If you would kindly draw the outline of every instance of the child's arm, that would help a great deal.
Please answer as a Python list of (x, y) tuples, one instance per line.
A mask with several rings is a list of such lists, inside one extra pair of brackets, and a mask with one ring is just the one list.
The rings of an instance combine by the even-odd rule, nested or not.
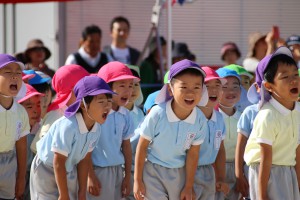
[(132, 152), (131, 148), (130, 139), (125, 139), (127, 140), (123, 140), (122, 145), (122, 151), (124, 156), (125, 162), (125, 176), (122, 183), (122, 197), (127, 197), (130, 193), (131, 192), (130, 188), (131, 170), (132, 156)]
[(134, 178), (134, 197), (138, 200), (143, 200), (146, 192), (145, 187), (143, 181), (143, 171), (146, 157), (147, 153), (147, 149), (150, 142), (150, 141), (146, 139), (141, 136), (138, 143), (136, 151), (135, 163)]
[(220, 148), (216, 158), (215, 164), (216, 182), (216, 188), (218, 192), (222, 192), (226, 195), (229, 191), (228, 186), (225, 182), (226, 172), (226, 156), (224, 144), (224, 141), (222, 141), (220, 145)]
[(27, 138), (28, 137), (24, 136), (17, 141), (16, 142), (17, 169), (17, 176), (15, 189), (15, 193), (16, 199), (22, 199), (23, 194), (25, 189), (25, 182), (26, 170), (27, 152)]
[(270, 174), (272, 163), (272, 146), (267, 144), (261, 143), (260, 144), (261, 160), (259, 169), (258, 182), (258, 190), (259, 200), (266, 200), (268, 199), (267, 188)]
[(243, 135), (244, 134), (238, 133), (237, 143), (236, 147), (235, 158), (236, 158), (235, 163), (235, 174), (237, 179), (236, 190), (242, 194), (244, 196), (242, 197), (247, 197), (249, 193), (249, 185), (247, 180), (244, 174), (244, 160), (243, 158), (248, 138)]
[(87, 199), (86, 198), (87, 186), (87, 178), (89, 171), (89, 163), (91, 159), (91, 152), (89, 152), (85, 157), (85, 158), (80, 161), (77, 166), (78, 185), (79, 186), (78, 195), (78, 199), (83, 200)]
[(95, 174), (93, 167), (93, 164), (91, 156), (87, 159), (89, 159), (88, 164), (89, 169), (88, 176), (88, 186), (87, 184), (88, 191), (91, 195), (98, 196), (100, 195), (101, 191), (101, 182), (100, 182)]
[(186, 163), (186, 176), (185, 185), (182, 191), (181, 190), (180, 199), (183, 200), (188, 199), (192, 199), (193, 189), (194, 179), (198, 163), (199, 153), (200, 149), (200, 145), (192, 145), (188, 151), (187, 150)]
[(59, 193), (59, 200), (69, 200), (69, 197), (67, 183), (67, 174), (65, 165), (67, 158), (61, 154), (54, 152), (54, 156), (53, 163), (55, 179), (58, 187)]
[(300, 146), (299, 144), (296, 150), (296, 162), (295, 169), (297, 176), (299, 191), (300, 189)]

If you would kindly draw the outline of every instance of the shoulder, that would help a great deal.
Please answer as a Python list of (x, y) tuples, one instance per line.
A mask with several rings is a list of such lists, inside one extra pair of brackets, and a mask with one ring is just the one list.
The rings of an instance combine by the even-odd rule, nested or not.
[(109, 45), (107, 45), (103, 47), (103, 52), (106, 53), (110, 54), (111, 50), (111, 46)]
[(140, 51), (135, 48), (134, 48), (130, 46), (128, 46), (128, 48), (131, 53), (140, 54)]

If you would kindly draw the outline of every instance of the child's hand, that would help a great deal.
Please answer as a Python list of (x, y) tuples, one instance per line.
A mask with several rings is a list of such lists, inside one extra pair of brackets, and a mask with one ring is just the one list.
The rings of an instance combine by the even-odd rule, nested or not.
[(187, 188), (185, 186), (181, 192), (180, 196), (180, 200), (192, 200), (193, 198), (193, 188), (189, 189), (191, 188)]
[(216, 191), (221, 192), (223, 192), (226, 196), (228, 194), (230, 190), (228, 185), (226, 183), (222, 182), (216, 182)]
[(24, 193), (25, 189), (25, 183), (26, 181), (24, 176), (23, 178), (17, 177), (16, 181), (15, 190), (15, 198), (18, 200), (22, 200), (23, 198)]
[(134, 181), (134, 196), (136, 200), (143, 200), (145, 197), (146, 192), (144, 184), (141, 180), (141, 182)]
[(237, 180), (236, 187), (236, 191), (242, 194), (243, 197), (247, 197), (249, 194), (249, 185), (247, 180), (245, 176), (240, 176), (242, 177), (235, 179)]
[(129, 196), (130, 192), (131, 192), (130, 187), (130, 176), (125, 176), (122, 183), (122, 189), (121, 187), (122, 197), (124, 198), (128, 196)]
[(95, 176), (91, 176), (89, 173), (87, 185), (87, 190), (91, 195), (95, 196), (99, 196), (101, 192), (101, 184), (97, 177)]

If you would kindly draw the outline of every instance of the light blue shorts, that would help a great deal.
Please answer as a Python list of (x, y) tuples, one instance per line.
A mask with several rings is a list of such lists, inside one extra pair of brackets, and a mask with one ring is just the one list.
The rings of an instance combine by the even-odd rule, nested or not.
[(196, 200), (214, 200), (215, 198), (215, 191), (216, 193), (215, 186), (215, 173), (214, 169), (212, 165), (205, 165), (203, 166), (198, 166), (195, 177), (194, 182), (194, 190), (196, 194)]
[(0, 153), (0, 199), (13, 199), (15, 196), (16, 173), (17, 171), (17, 161), (15, 151), (11, 151), (4, 153)]

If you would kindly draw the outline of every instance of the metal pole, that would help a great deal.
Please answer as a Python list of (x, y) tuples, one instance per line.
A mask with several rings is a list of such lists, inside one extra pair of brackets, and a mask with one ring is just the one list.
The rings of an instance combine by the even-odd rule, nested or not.
[(12, 4), (12, 52), (13, 54), (16, 53), (16, 4)]
[(3, 49), (4, 53), (7, 53), (7, 35), (6, 30), (7, 32), (6, 28), (7, 30), (6, 26), (7, 28), (6, 23), (7, 17), (6, 4), (7, 3), (4, 3), (3, 6)]
[(172, 64), (172, 0), (168, 0), (168, 29), (167, 46), (167, 56), (168, 54), (167, 65), (168, 68), (169, 70)]

